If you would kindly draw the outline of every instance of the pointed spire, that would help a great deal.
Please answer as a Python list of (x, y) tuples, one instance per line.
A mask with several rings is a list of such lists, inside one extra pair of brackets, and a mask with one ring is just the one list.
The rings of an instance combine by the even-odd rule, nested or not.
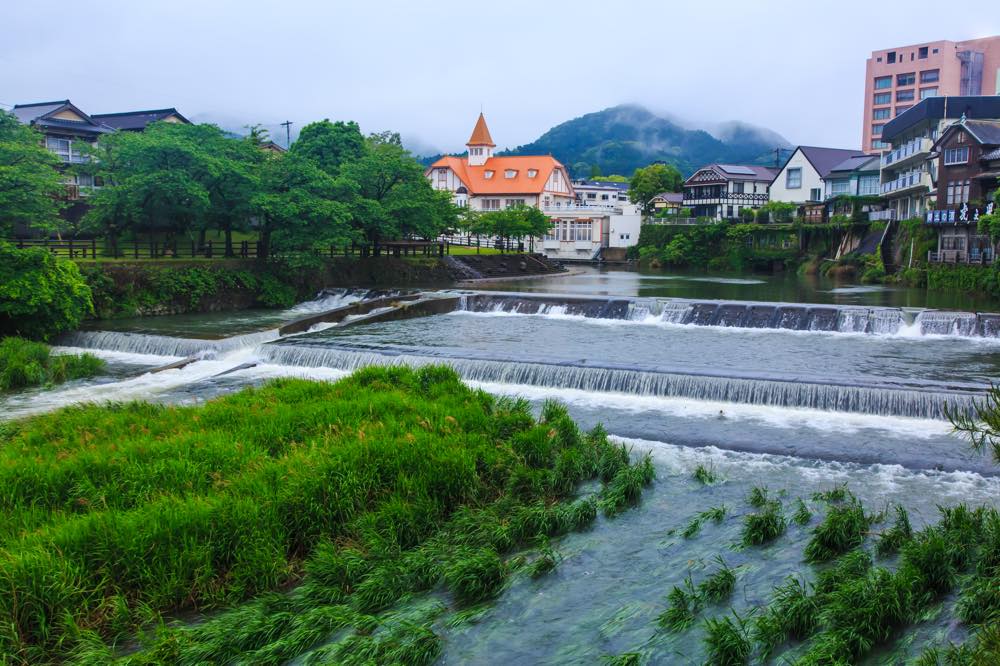
[(477, 122), (467, 145), (472, 146), (484, 146), (495, 147), (485, 120), (484, 114), (480, 112)]

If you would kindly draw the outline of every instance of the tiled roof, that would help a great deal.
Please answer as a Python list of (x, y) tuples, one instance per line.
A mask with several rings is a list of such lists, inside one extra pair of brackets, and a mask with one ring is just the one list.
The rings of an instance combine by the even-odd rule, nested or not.
[(755, 165), (735, 165), (709, 164), (698, 169), (685, 183), (708, 182), (702, 180), (694, 181), (695, 177), (704, 170), (710, 170), (717, 174), (719, 181), (734, 181), (771, 182), (778, 173), (776, 169), (770, 167)]
[[(15, 105), (11, 111), (20, 122), (42, 128), (62, 130), (89, 135), (107, 133), (114, 129), (94, 120), (68, 100)], [(80, 120), (72, 120), (56, 117), (60, 112), (68, 111)]]
[(983, 155), (980, 159), (988, 161), (1000, 160), (1000, 148), (997, 148)]
[(474, 145), (495, 146), (488, 129), (483, 113), (480, 113), (476, 124), (467, 145)]
[(827, 177), (832, 170), (846, 160), (853, 157), (870, 157), (861, 151), (856, 150), (829, 148), (810, 146), (799, 146), (798, 148), (810, 163), (814, 167), (821, 178)]
[(653, 197), (653, 200), (657, 200), (657, 199), (672, 203), (677, 203), (679, 204), (683, 202), (684, 193), (664, 192)]
[[(489, 158), (482, 166), (470, 166), (463, 157), (446, 156), (438, 160), (429, 167), (428, 171), (437, 168), (449, 168), (453, 170), (472, 195), (495, 194), (540, 194), (544, 189), (553, 170), (564, 166), (551, 156), (507, 156)], [(505, 170), (513, 169), (516, 173), (513, 178), (505, 178)], [(528, 177), (529, 169), (537, 170), (537, 175), (533, 178)], [(493, 176), (487, 179), (484, 174), (488, 171), (494, 171)], [(568, 178), (566, 185), (570, 186)]]
[(171, 116), (176, 116), (187, 123), (187, 119), (174, 108), (102, 114), (95, 114), (90, 117), (115, 129), (131, 130), (143, 129), (149, 124)]
[(966, 129), (983, 145), (1000, 145), (1000, 122), (995, 121), (977, 120), (966, 120), (964, 124)]
[(866, 171), (879, 171), (879, 156), (875, 155), (859, 155), (850, 157), (845, 160), (830, 170), (830, 173), (839, 172)]

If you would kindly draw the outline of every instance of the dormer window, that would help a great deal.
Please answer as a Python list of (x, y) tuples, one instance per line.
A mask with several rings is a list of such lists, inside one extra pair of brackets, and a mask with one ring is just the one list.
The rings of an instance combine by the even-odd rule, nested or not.
[(485, 170), (484, 173), (484, 178), (489, 179), (493, 177), (495, 172), (492, 170)]
[(504, 177), (507, 179), (512, 179), (516, 177), (517, 173), (517, 171), (513, 169), (506, 169), (505, 172)]
[(529, 178), (533, 178), (537, 177), (538, 173), (538, 169), (528, 169), (527, 172), (527, 177)]

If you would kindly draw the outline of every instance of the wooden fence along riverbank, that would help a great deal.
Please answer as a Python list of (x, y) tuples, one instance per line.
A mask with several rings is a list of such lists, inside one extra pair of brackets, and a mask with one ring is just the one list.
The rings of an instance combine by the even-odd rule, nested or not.
[[(188, 242), (176, 241), (170, 242), (152, 239), (145, 241), (122, 241), (115, 250), (99, 239), (11, 239), (11, 243), (20, 249), (35, 247), (43, 248), (58, 256), (74, 259), (185, 259), (258, 258), (260, 245), (258, 241), (240, 241), (232, 243), (232, 254), (226, 255), (224, 243), (211, 241), (200, 244), (193, 240)], [(370, 244), (331, 245), (327, 247), (303, 249), (302, 252), (312, 252), (333, 258), (342, 257), (395, 256), (443, 256), (449, 253), (449, 241), (402, 240)]]

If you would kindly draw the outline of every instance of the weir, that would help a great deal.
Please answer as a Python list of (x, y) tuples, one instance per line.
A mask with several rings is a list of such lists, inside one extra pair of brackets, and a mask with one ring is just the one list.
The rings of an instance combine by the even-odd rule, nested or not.
[(495, 383), (577, 389), (581, 390), (752, 404), (761, 405), (937, 419), (944, 418), (945, 403), (953, 410), (968, 411), (984, 387), (969, 385), (949, 385), (924, 382), (919, 385), (821, 382), (769, 377), (716, 375), (604, 366), (536, 363), (423, 355), (380, 353), (332, 347), (280, 343), (264, 345), (258, 351), (258, 357), (271, 363), (290, 366), (325, 367), (350, 371), (371, 365), (397, 365), (418, 366), (443, 363), (453, 367), (464, 379)]
[(79, 331), (63, 335), (58, 340), (58, 344), (66, 346), (162, 356), (213, 358), (219, 353), (254, 346), (277, 339), (279, 335), (276, 328), (264, 331), (214, 340), (185, 338), (139, 333), (108, 331)]
[(501, 312), (529, 315), (574, 315), (588, 318), (639, 321), (645, 323), (720, 327), (885, 335), (928, 335), (1000, 338), (1000, 314), (927, 310), (914, 313), (897, 308), (744, 302), (695, 301), (675, 299), (602, 299), (516, 294), (495, 294), (477, 293), (462, 295), (458, 309), (474, 312)]

